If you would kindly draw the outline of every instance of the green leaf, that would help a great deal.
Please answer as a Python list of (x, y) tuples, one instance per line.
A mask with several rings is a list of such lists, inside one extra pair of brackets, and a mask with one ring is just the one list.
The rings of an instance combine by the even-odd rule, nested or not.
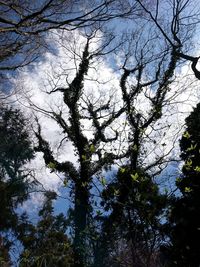
[(177, 183), (181, 182), (181, 178), (179, 177), (176, 178), (176, 183)]
[(87, 159), (86, 155), (82, 155), (82, 158), (85, 162)]
[(101, 181), (100, 179), (102, 185), (105, 186), (106, 186), (106, 179), (103, 177), (101, 177)]
[(189, 193), (193, 190), (189, 187), (185, 187), (184, 190), (186, 193)]
[(190, 169), (192, 166), (192, 162), (193, 164), (192, 159), (188, 159), (185, 164), (186, 169)]
[(187, 131), (183, 134), (183, 138), (184, 137), (188, 139), (192, 136), (187, 132), (189, 131)]
[(168, 194), (169, 191), (166, 187), (164, 190), (165, 194)]
[(99, 210), (97, 210), (96, 213), (99, 217), (100, 216), (102, 215), (102, 212)]
[(82, 187), (87, 187), (88, 183), (86, 182), (82, 182), (81, 186), (82, 184)]
[(131, 177), (134, 182), (137, 181), (135, 182), (140, 182), (138, 180), (139, 176), (138, 173), (134, 173), (136, 174), (131, 174)]
[(200, 172), (200, 166), (196, 166), (194, 170), (198, 172)]
[(193, 145), (192, 143), (191, 146), (189, 148), (188, 147), (186, 151), (188, 151), (186, 152), (190, 151), (194, 150), (197, 146), (197, 144)]
[(137, 151), (138, 149), (137, 145), (135, 144), (132, 149), (133, 151)]
[(118, 190), (120, 189), (114, 189), (114, 196), (119, 196), (120, 191)]
[(52, 162), (51, 162), (46, 166), (51, 169), (55, 169), (56, 168), (56, 164)]
[(66, 188), (68, 184), (68, 180), (66, 179), (63, 180), (63, 184)]
[(124, 168), (120, 168), (120, 172), (123, 173), (127, 170)]
[(143, 134), (145, 133), (146, 129), (140, 129), (140, 133)]
[(95, 147), (92, 143), (90, 146), (90, 152), (93, 153), (96, 151)]

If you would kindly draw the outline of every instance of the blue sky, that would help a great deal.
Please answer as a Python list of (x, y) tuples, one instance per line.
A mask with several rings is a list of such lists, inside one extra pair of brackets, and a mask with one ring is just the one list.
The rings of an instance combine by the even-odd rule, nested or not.
[[(85, 42), (84, 37), (80, 36), (78, 31), (68, 35), (62, 40), (64, 46), (57, 44), (57, 54), (48, 53), (44, 54), (43, 61), (34, 63), (33, 68), (25, 68), (19, 73), (18, 77), (12, 80), (18, 90), (17, 96), (18, 102), (14, 103), (30, 116), (33, 114), (31, 107), (32, 103), (37, 106), (47, 110), (59, 110), (61, 105), (64, 111), (65, 107), (62, 104), (62, 95), (58, 92), (52, 96), (45, 93), (53, 86), (57, 86), (65, 84), (66, 72), (69, 80), (73, 77), (75, 69), (74, 60), (71, 53), (65, 48), (70, 47), (69, 40), (73, 41), (72, 37), (76, 37), (76, 60), (79, 60), (78, 55), (83, 47)], [(198, 87), (198, 83), (193, 76), (189, 65), (185, 65), (178, 71), (176, 82), (172, 86), (172, 90), (168, 93), (167, 98), (170, 103), (165, 110), (163, 119), (154, 125), (155, 131), (151, 129), (147, 129), (147, 133), (152, 139), (156, 138), (156, 143), (146, 144), (149, 154), (143, 163), (146, 164), (158, 155), (169, 152), (174, 142), (178, 140), (183, 130), (184, 119), (198, 100), (198, 90), (194, 89)], [(104, 60), (97, 64), (93, 63), (94, 68), (88, 74), (89, 80), (85, 79), (85, 93), (97, 99), (103, 96), (102, 100), (111, 94), (115, 97), (113, 101), (118, 101), (120, 106), (120, 93), (118, 93), (119, 87), (120, 67), (124, 54), (119, 52), (113, 58), (119, 70), (115, 73), (116, 65), (113, 72), (111, 61)], [(35, 108), (34, 115), (38, 116), (40, 120), (43, 134), (50, 143), (58, 159), (63, 160), (71, 160), (74, 164), (78, 166), (77, 160), (70, 142), (67, 142), (61, 149), (57, 150), (57, 145), (63, 137), (62, 132), (54, 122)], [(33, 168), (38, 169), (37, 177), (43, 183), (46, 188), (59, 190), (63, 185), (62, 181), (63, 177), (51, 172), (47, 167), (46, 169), (40, 152), (32, 163)], [(144, 113), (148, 113), (149, 105), (142, 94), (138, 98), (136, 103), (137, 109)], [(123, 117), (112, 126), (119, 131), (124, 127), (124, 119)], [(85, 129), (85, 134), (92, 137), (92, 129), (89, 121), (84, 125)], [(91, 77), (96, 78), (108, 83), (102, 84), (95, 81), (90, 81)], [(56, 205), (56, 209), (60, 210), (59, 206), (63, 206), (63, 201), (61, 198)], [(156, 130), (164, 126), (164, 130), (160, 131), (160, 136), (156, 135)], [(178, 154), (178, 145), (176, 145), (173, 151), (173, 155)], [(91, 50), (97, 49), (98, 44), (93, 43)], [(128, 83), (134, 83), (134, 76)], [(38, 202), (36, 197), (32, 203)], [(162, 147), (161, 144), (167, 144)], [(170, 124), (170, 127), (165, 126)], [(54, 41), (56, 46), (56, 39)], [(172, 152), (168, 154), (171, 156)]]
[[(75, 74), (86, 39), (78, 30), (71, 33), (62, 33), (62, 39), (60, 39), (61, 32), (54, 32), (47, 36), (48, 40), (53, 48), (54, 52), (50, 51), (43, 53), (43, 57), (30, 66), (22, 69), (14, 77), (10, 78), (17, 92), (12, 98), (15, 106), (20, 107), (27, 116), (33, 119), (33, 115), (38, 116), (41, 124), (43, 134), (50, 144), (56, 156), (60, 161), (69, 160), (78, 168), (77, 158), (74, 152), (73, 145), (68, 141), (58, 149), (58, 145), (64, 136), (60, 128), (40, 109), (53, 111), (59, 111), (60, 107), (67, 117), (68, 112), (62, 101), (62, 96), (59, 92), (49, 96), (46, 92), (55, 87), (66, 85), (66, 75), (70, 82)], [(176, 79), (167, 95), (168, 104), (163, 111), (164, 116), (153, 127), (146, 130), (146, 134), (149, 138), (146, 139), (144, 146), (147, 151), (147, 155), (142, 162), (144, 166), (150, 162), (163, 154), (168, 154), (167, 158), (177, 158), (179, 154), (178, 141), (184, 129), (184, 119), (192, 111), (192, 107), (199, 101), (199, 81), (196, 80), (190, 68), (190, 64), (186, 63), (180, 67), (176, 73)], [(103, 57), (101, 61), (94, 59), (93, 64), (85, 80), (85, 89), (81, 104), (84, 106), (84, 102), (89, 98), (92, 102), (103, 103), (112, 95), (112, 104), (116, 103), (116, 110), (122, 104), (119, 83), (124, 57), (127, 52), (127, 45), (125, 45), (114, 54)], [(69, 188), (63, 187), (63, 175), (51, 172), (49, 168), (46, 168), (41, 153), (37, 153), (36, 157), (28, 167), (34, 168), (37, 179), (43, 184), (46, 189), (55, 190), (61, 195), (55, 203), (55, 213), (63, 212), (65, 215), (70, 205), (69, 194)], [(131, 20), (127, 20), (122, 24), (117, 20), (108, 26), (115, 27), (112, 33), (116, 34), (126, 28), (128, 36), (132, 41), (129, 53), (134, 56), (127, 61), (127, 66), (131, 67), (135, 64), (136, 60), (134, 50), (136, 43), (137, 37), (143, 45), (149, 36), (155, 36), (154, 28), (150, 33), (151, 25), (146, 19), (141, 25), (138, 19), (134, 24)], [(173, 191), (175, 179), (179, 170), (179, 165), (170, 164), (157, 180), (161, 183), (161, 189), (167, 188)], [(125, 149), (127, 144), (127, 137), (129, 129), (125, 124), (125, 116), (121, 116), (111, 127), (121, 133), (121, 140), (117, 140), (113, 146), (117, 149)], [(28, 202), (23, 205), (24, 209), (30, 212), (32, 218), (37, 218), (37, 212), (42, 203), (42, 199), (40, 194), (33, 194)], [(146, 117), (150, 109), (149, 101), (145, 98), (145, 94), (140, 93), (134, 106)], [(145, 46), (144, 51), (150, 59), (151, 53), (151, 49), (156, 53), (160, 49), (160, 44), (152, 40), (150, 44)], [(93, 131), (90, 121), (84, 121), (83, 126), (86, 137), (92, 137)], [(91, 50), (96, 51), (101, 43), (99, 41), (103, 33), (99, 31), (97, 38), (93, 42)], [(193, 54), (200, 54), (197, 37), (196, 50), (190, 50), (188, 41), (186, 48)], [(146, 79), (152, 75), (153, 69), (153, 62), (146, 70)], [(130, 77), (129, 82), (130, 86), (135, 83), (135, 77)], [(148, 87), (146, 93), (154, 95), (154, 90)], [(115, 170), (124, 163), (119, 161), (116, 164)], [(102, 185), (98, 179), (95, 180), (101, 190)], [(109, 151), (113, 147), (105, 146), (105, 150)], [(112, 134), (112, 129), (110, 128), (107, 134)], [(161, 23), (164, 21), (162, 17), (160, 19)], [(7, 92), (11, 87), (6, 87)]]

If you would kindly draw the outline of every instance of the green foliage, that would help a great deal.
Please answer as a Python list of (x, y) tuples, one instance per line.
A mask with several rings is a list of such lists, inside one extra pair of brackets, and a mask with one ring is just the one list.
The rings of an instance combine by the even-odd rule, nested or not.
[(63, 184), (66, 188), (68, 185), (68, 180), (65, 178), (63, 181)]
[(200, 172), (200, 166), (196, 166), (194, 170), (197, 172)]
[(105, 187), (107, 183), (105, 178), (103, 177), (101, 177), (100, 181), (103, 186)]
[(133, 181), (140, 182), (138, 180), (139, 176), (137, 172), (134, 174), (132, 174), (130, 175)]
[(96, 149), (94, 145), (92, 143), (90, 146), (90, 152), (93, 153), (97, 150)]
[(68, 224), (68, 220), (64, 216), (62, 213), (58, 215), (53, 215), (53, 200), (56, 199), (56, 194), (53, 192), (45, 192), (45, 201), (43, 207), (39, 212), (40, 218), (36, 226), (33, 225), (27, 222), (22, 225), (20, 231), (21, 233), (19, 237), (22, 242), (24, 246), (24, 249), (20, 256), (20, 267), (26, 267), (24, 266), (35, 267), (47, 267), (45, 266), (52, 267), (58, 266), (63, 267), (68, 267), (72, 266), (73, 262), (73, 257), (71, 245), (70, 241), (67, 236), (66, 232)]
[(53, 170), (56, 168), (56, 164), (52, 162), (51, 162), (46, 166), (49, 168)]
[(83, 161), (87, 161), (87, 159), (86, 155), (82, 155), (82, 157)]
[[(10, 108), (1, 108), (0, 113), (0, 240), (2, 232), (6, 237), (8, 230), (11, 236), (10, 230), (15, 234), (19, 221), (19, 217), (16, 211), (17, 206), (28, 198), (28, 189), (34, 185), (34, 181), (29, 180), (29, 175), (23, 168), (24, 165), (33, 158), (34, 154), (29, 137), (28, 131), (27, 122), (19, 110), (15, 110)], [(7, 250), (7, 254), (12, 243), (5, 237), (1, 245), (0, 250), (1, 257), (5, 257)]]
[(127, 170), (125, 168), (121, 168), (118, 170), (122, 173), (123, 173)]
[(185, 187), (184, 192), (189, 193), (193, 190), (189, 187)]
[[(130, 266), (143, 266), (142, 263), (146, 261), (146, 267), (151, 259), (152, 251), (154, 248), (155, 240), (159, 241), (160, 221), (160, 215), (161, 215), (166, 203), (166, 197), (159, 194), (158, 186), (152, 181), (150, 176), (143, 171), (142, 169), (132, 170), (131, 166), (126, 165), (120, 168), (113, 183), (107, 185), (107, 187), (103, 192), (103, 200), (101, 204), (104, 206), (105, 210), (110, 212), (110, 216), (104, 217), (103, 221), (102, 246), (100, 250), (102, 254), (99, 260), (99, 265), (96, 262), (96, 266), (113, 266), (120, 266), (123, 257), (131, 257)], [(118, 253), (123, 250), (124, 256)], [(134, 254), (134, 260), (130, 255)], [(134, 243), (134, 247), (130, 246)]]
[(177, 182), (177, 186), (180, 190), (182, 194), (181, 196), (176, 198), (173, 202), (172, 209), (169, 219), (170, 226), (171, 240), (172, 245), (166, 249), (169, 258), (171, 262), (169, 266), (187, 266), (198, 267), (200, 264), (200, 248), (199, 244), (200, 236), (200, 196), (200, 169), (199, 167), (200, 157), (200, 104), (199, 103), (192, 113), (187, 117), (186, 122), (187, 127), (185, 133), (184, 133), (180, 142), (181, 152), (181, 156), (185, 163), (182, 169), (182, 175)]
[(132, 148), (133, 151), (137, 152), (138, 149), (137, 145), (134, 145)]
[(190, 135), (187, 130), (183, 135), (183, 137), (189, 139), (190, 137)]
[(27, 122), (19, 110), (13, 110), (9, 108), (2, 108), (0, 112), (0, 141), (1, 139), (0, 146), (0, 152), (1, 174), (7, 173), (10, 178), (16, 178), (16, 172), (19, 176), (19, 171), (23, 164), (27, 163), (33, 156), (33, 150), (31, 149), (31, 145), (27, 129)]

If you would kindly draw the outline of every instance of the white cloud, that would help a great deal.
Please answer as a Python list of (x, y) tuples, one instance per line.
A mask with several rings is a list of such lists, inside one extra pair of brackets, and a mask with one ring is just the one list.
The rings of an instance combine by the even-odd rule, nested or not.
[[(37, 114), (42, 127), (42, 135), (50, 142), (52, 149), (59, 160), (64, 161), (69, 160), (78, 166), (77, 158), (76, 158), (72, 144), (67, 141), (61, 150), (57, 150), (58, 145), (64, 136), (58, 125), (50, 118), (44, 114), (46, 110), (58, 112), (61, 108), (67, 119), (68, 113), (68, 109), (63, 103), (62, 95), (59, 91), (50, 95), (46, 93), (57, 87), (66, 86), (66, 76), (69, 82), (74, 76), (80, 60), (80, 55), (86, 40), (78, 32), (63, 36), (60, 40), (58, 35), (54, 41), (57, 46), (57, 54), (55, 55), (47, 52), (44, 57), (46, 59), (40, 63), (35, 63), (33, 69), (25, 68), (20, 74), (14, 82), (19, 91), (17, 95), (18, 103), (23, 111), (30, 115)], [(165, 154), (171, 151), (169, 155), (178, 154), (178, 140), (183, 130), (184, 119), (189, 113), (198, 101), (198, 81), (196, 81), (188, 65), (185, 65), (177, 75), (176, 80), (166, 98), (172, 103), (164, 108), (164, 116), (154, 125), (155, 131), (150, 128), (146, 131), (151, 140), (145, 144), (148, 151), (144, 164), (146, 164), (155, 159), (157, 155)], [(122, 105), (121, 96), (119, 89), (119, 72), (115, 72), (105, 61), (97, 62), (93, 61), (94, 68), (90, 68), (84, 84), (85, 92), (83, 98), (99, 105), (106, 102), (111, 95), (113, 97), (112, 102), (113, 105), (117, 102), (115, 109)], [(31, 164), (37, 171), (37, 178), (46, 188), (58, 190), (62, 182), (60, 178), (55, 173), (51, 173), (45, 166), (41, 153), (38, 153), (35, 159)], [(150, 108), (149, 102), (145, 98), (144, 94), (140, 94), (134, 106), (146, 115)], [(125, 116), (121, 116), (118, 121), (111, 127), (120, 131), (129, 130), (125, 125)], [(92, 127), (91, 122), (84, 121), (83, 126), (87, 135), (92, 137)], [(98, 43), (94, 42), (92, 46), (93, 51), (98, 48)], [(118, 149), (123, 147), (120, 142), (116, 142), (115, 146)], [(122, 137), (125, 138), (124, 146), (126, 146), (127, 134), (125, 131)], [(36, 112), (38, 106), (41, 110), (41, 113)], [(155, 129), (163, 128), (159, 133)], [(112, 135), (112, 129), (107, 132)], [(74, 48), (74, 54), (70, 51)], [(37, 202), (37, 196), (33, 200)]]

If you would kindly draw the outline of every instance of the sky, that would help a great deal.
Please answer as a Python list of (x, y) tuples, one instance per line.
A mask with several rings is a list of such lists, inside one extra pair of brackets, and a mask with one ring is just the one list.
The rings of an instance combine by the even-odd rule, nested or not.
[[(21, 109), (33, 123), (33, 128), (37, 126), (34, 121), (36, 115), (41, 125), (43, 137), (48, 140), (57, 158), (61, 161), (70, 160), (78, 168), (78, 163), (73, 146), (69, 141), (62, 142), (62, 146), (58, 148), (58, 144), (60, 143), (64, 136), (61, 130), (53, 120), (46, 116), (46, 111), (59, 111), (61, 108), (67, 118), (68, 109), (63, 105), (62, 96), (59, 92), (50, 95), (46, 93), (58, 87), (66, 86), (66, 78), (69, 83), (73, 78), (80, 61), (80, 56), (86, 41), (84, 35), (84, 29), (71, 32), (53, 31), (46, 36), (46, 43), (51, 44), (51, 51), (44, 52), (41, 59), (37, 61), (30, 66), (25, 67), (19, 71), (17, 75), (11, 78), (13, 84), (16, 92), (12, 99), (14, 104)], [(135, 47), (139, 44), (143, 45), (143, 52), (147, 58), (151, 59), (151, 50), (159, 54), (165, 44), (161, 41), (163, 37), (159, 35), (159, 31), (155, 29), (149, 21), (148, 15), (144, 13), (140, 13), (143, 17), (143, 21), (138, 18), (135, 21), (127, 19), (122, 22), (122, 20), (116, 20), (104, 23), (111, 29), (109, 37), (114, 35), (115, 41), (111, 43), (115, 45), (121, 37), (120, 32), (126, 29), (126, 33), (123, 37), (129, 38), (129, 44), (125, 43), (114, 53), (106, 55), (100, 59), (94, 58), (92, 63), (92, 67), (89, 71), (84, 83), (84, 94), (82, 103), (84, 108), (84, 101), (88, 101), (88, 99), (94, 103), (105, 103), (112, 95), (112, 103), (116, 110), (122, 104), (119, 83), (120, 77), (122, 73), (121, 69), (128, 48), (130, 48), (126, 65), (131, 68), (135, 63), (135, 59), (140, 57), (140, 48), (135, 54)], [(167, 154), (167, 157), (176, 159), (179, 154), (178, 141), (184, 130), (184, 120), (192, 110), (198, 101), (199, 97), (198, 82), (195, 78), (188, 63), (184, 63), (176, 70), (176, 79), (167, 95), (167, 104), (164, 108), (162, 118), (155, 124), (153, 130), (151, 127), (146, 130), (147, 139), (145, 139), (143, 148), (147, 150), (147, 154), (142, 163), (144, 167), (161, 155)], [(50, 171), (44, 164), (42, 153), (37, 153), (35, 158), (29, 165), (35, 172), (36, 177), (41, 183), (45, 189), (53, 189), (59, 192), (63, 187), (64, 176)], [(123, 132), (121, 136), (125, 140), (124, 145), (125, 148), (129, 129), (126, 125), (125, 116), (121, 116), (106, 133), (108, 135), (113, 135), (114, 131)], [(172, 10), (169, 11), (170, 1), (161, 1), (158, 19), (160, 24), (163, 25), (171, 18)], [(134, 104), (138, 111), (141, 111), (146, 117), (150, 109), (150, 103), (142, 92), (137, 98)], [(42, 199), (40, 195), (33, 193), (31, 199), (22, 207), (28, 210), (31, 204), (36, 210), (41, 205)], [(101, 45), (103, 33), (98, 29), (89, 51), (97, 51)], [(198, 55), (198, 39), (196, 38), (194, 43), (186, 42), (188, 51)], [(92, 126), (90, 121), (83, 121), (84, 133), (89, 137), (93, 136)], [(198, 1), (192, 1), (186, 14), (198, 13), (199, 6)], [(146, 71), (146, 79), (153, 74), (155, 65), (154, 60)], [(115, 149), (123, 149), (119, 141), (114, 144)], [(128, 82), (130, 86), (135, 82), (135, 78), (131, 77)], [(153, 95), (154, 91), (153, 88), (147, 88), (147, 93)], [(153, 8), (152, 1), (146, 1), (148, 8)], [(189, 35), (193, 30), (192, 26), (187, 25)], [(185, 38), (187, 33), (182, 26), (182, 31)], [(155, 43), (158, 37), (161, 43)], [(105, 147), (108, 151), (111, 147)], [(162, 15), (167, 13), (167, 17)], [(56, 209), (60, 209), (58, 204)], [(64, 192), (60, 192), (62, 196)]]
[[(23, 111), (32, 121), (34, 125), (34, 117), (37, 116), (42, 128), (42, 133), (46, 140), (48, 140), (57, 158), (61, 161), (71, 160), (78, 168), (78, 163), (74, 151), (73, 145), (67, 141), (58, 149), (58, 145), (64, 136), (61, 130), (53, 120), (47, 116), (45, 111), (58, 111), (61, 107), (67, 118), (68, 112), (62, 101), (62, 94), (58, 92), (49, 95), (48, 92), (54, 88), (62, 86), (66, 86), (66, 74), (69, 82), (73, 79), (76, 69), (80, 61), (80, 55), (86, 41), (84, 37), (78, 31), (63, 35), (61, 41), (58, 33), (54, 34), (54, 43), (57, 53), (46, 52), (43, 56), (43, 60), (33, 64), (32, 68), (28, 67), (19, 72), (18, 77), (12, 79), (17, 93), (13, 97), (18, 97), (15, 105), (20, 107)], [(149, 128), (146, 133), (155, 142), (145, 142), (145, 146), (148, 152), (143, 164), (147, 164), (162, 154), (168, 154), (168, 158), (177, 158), (179, 152), (178, 141), (184, 130), (184, 120), (192, 110), (198, 101), (199, 97), (198, 82), (193, 75), (189, 64), (184, 64), (176, 74), (176, 80), (166, 98), (169, 103), (163, 110), (163, 117), (154, 126), (155, 131)], [(118, 105), (122, 105), (120, 98), (121, 95), (119, 87), (121, 57), (122, 53), (114, 56), (115, 66), (113, 69), (109, 59), (104, 57), (102, 61), (93, 62), (93, 68), (90, 69), (84, 83), (85, 92), (83, 99), (89, 98), (93, 101), (99, 101), (104, 102), (112, 95), (112, 101)], [(57, 191), (59, 195), (65, 196), (56, 203), (56, 211), (64, 210), (66, 213), (67, 190), (63, 189), (63, 182), (64, 178), (62, 175), (52, 172), (45, 166), (42, 153), (36, 153), (36, 157), (29, 165), (35, 172), (36, 177), (46, 189), (52, 189)], [(42, 202), (42, 197), (37, 193), (33, 193), (29, 201), (24, 204), (23, 208), (30, 211), (30, 206), (33, 206), (32, 212), (38, 209)], [(135, 104), (137, 109), (147, 114), (150, 106), (148, 101), (142, 93), (137, 99)], [(123, 130), (125, 123), (125, 117), (123, 116), (113, 124), (113, 128), (119, 131)], [(100, 39), (102, 33), (98, 33), (96, 38), (92, 44), (91, 51), (96, 51), (101, 44)], [(85, 134), (92, 137), (92, 129), (90, 121), (84, 121)], [(71, 49), (76, 39), (75, 48), (72, 54)], [(130, 84), (135, 82), (134, 77), (129, 80)], [(149, 88), (149, 92), (153, 94), (153, 91)], [(157, 129), (164, 129), (159, 131), (159, 136)], [(116, 143), (116, 149), (120, 146)], [(118, 65), (118, 71), (115, 70)]]
[[(16, 92), (11, 99), (12, 104), (21, 109), (33, 124), (33, 128), (36, 129), (35, 116), (39, 119), (42, 129), (42, 134), (49, 142), (56, 158), (61, 161), (69, 160), (78, 168), (79, 164), (71, 142), (65, 140), (59, 148), (59, 145), (64, 136), (61, 130), (55, 122), (47, 116), (47, 111), (59, 111), (61, 108), (67, 119), (68, 109), (63, 105), (62, 94), (57, 92), (50, 95), (46, 93), (58, 87), (66, 86), (66, 82), (72, 81), (80, 62), (80, 56), (86, 42), (83, 32), (77, 31), (69, 32), (54, 31), (48, 35), (46, 41), (51, 44), (51, 51), (44, 52), (41, 59), (31, 65), (19, 70), (15, 77), (9, 77)], [(146, 130), (147, 137), (142, 148), (147, 151), (141, 165), (146, 166), (160, 156), (165, 154), (167, 159), (178, 159), (179, 153), (179, 140), (184, 130), (184, 121), (199, 101), (200, 96), (199, 83), (194, 76), (189, 63), (185, 62), (175, 72), (176, 79), (166, 97), (166, 105), (163, 109), (163, 116), (153, 127)], [(98, 105), (105, 103), (112, 96), (111, 104), (117, 109), (122, 105), (119, 83), (122, 72), (121, 68), (126, 54), (127, 45), (125, 44), (114, 53), (106, 55), (101, 58), (94, 58), (84, 83), (84, 92), (82, 104), (85, 108), (84, 102), (89, 100)], [(140, 54), (134, 51), (138, 41), (144, 45), (143, 53), (151, 59), (151, 49), (159, 53), (165, 42), (155, 43), (159, 31), (155, 32), (148, 20), (139, 25), (138, 19), (134, 25), (129, 19), (122, 23), (115, 21), (111, 23), (112, 35), (117, 35), (116, 40), (120, 39), (118, 32), (126, 29), (126, 35), (122, 38), (128, 38), (130, 42), (129, 58), (126, 63), (130, 69), (135, 63), (134, 55), (139, 58)], [(58, 194), (58, 199), (55, 203), (55, 213), (63, 212), (66, 216), (71, 202), (69, 195), (70, 184), (65, 187), (63, 175), (53, 172), (45, 166), (42, 153), (36, 153), (35, 159), (30, 162), (27, 167), (33, 169), (36, 179), (41, 183), (40, 190), (55, 190)], [(175, 179), (180, 174), (182, 163), (178, 164), (172, 161), (160, 175), (155, 177), (162, 191), (174, 192)], [(27, 212), (33, 222), (38, 221), (37, 213), (43, 203), (43, 194), (34, 191), (20, 209)], [(113, 136), (113, 129), (121, 133), (121, 139), (125, 139), (123, 144), (125, 148), (129, 130), (126, 124), (126, 119), (123, 114), (118, 120), (114, 122), (106, 134)], [(150, 103), (142, 92), (134, 103), (137, 110), (147, 116), (150, 109)], [(198, 33), (193, 43), (187, 43), (187, 50), (194, 55), (200, 55)], [(89, 51), (95, 52), (102, 45), (101, 41), (103, 34), (100, 30), (93, 40)], [(86, 136), (93, 138), (93, 129), (90, 121), (84, 120), (83, 126)], [(100, 176), (110, 180), (122, 162), (117, 162), (116, 166), (113, 166), (110, 173), (103, 172)], [(146, 72), (146, 80), (155, 70), (153, 61)], [(98, 188), (102, 188), (101, 178), (95, 176), (94, 183)], [(117, 150), (123, 149), (121, 142), (115, 142), (114, 147)], [(150, 86), (146, 92), (152, 95), (156, 92)], [(131, 77), (128, 81), (130, 86), (135, 83), (135, 78)], [(194, 1), (197, 13), (199, 2)], [(139, 28), (133, 32), (133, 28), (138, 24)], [(32, 134), (34, 145), (38, 143)], [(98, 190), (94, 189), (93, 193), (98, 195)], [(160, 22), (165, 22), (161, 15)], [(149, 37), (151, 42), (146, 42)], [(109, 151), (110, 147), (104, 147)]]

